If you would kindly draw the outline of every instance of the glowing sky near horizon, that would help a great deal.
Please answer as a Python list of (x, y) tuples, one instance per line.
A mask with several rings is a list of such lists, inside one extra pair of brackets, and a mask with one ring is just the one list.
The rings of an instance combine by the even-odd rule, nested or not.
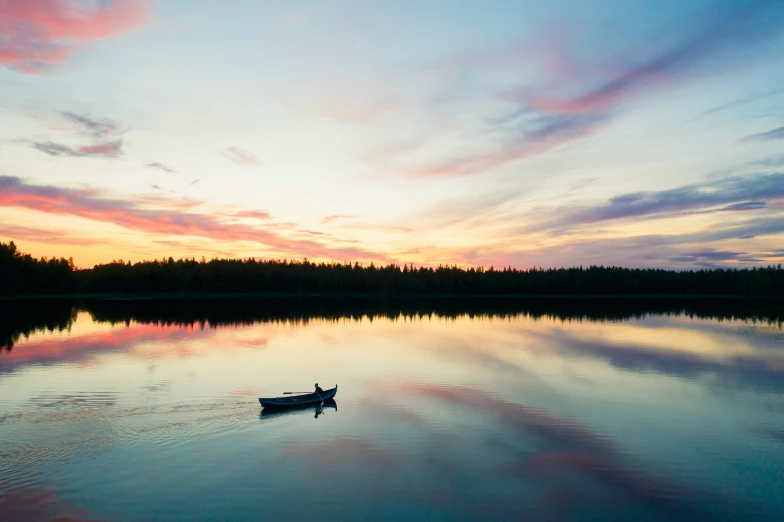
[(603, 264), (677, 269), (778, 264), (784, 257), (784, 4), (781, 0), (683, 1), (461, 1), (217, 0), (0, 0), (0, 237), (37, 256), (73, 256), (77, 265), (167, 257), (240, 257), (525, 267)]

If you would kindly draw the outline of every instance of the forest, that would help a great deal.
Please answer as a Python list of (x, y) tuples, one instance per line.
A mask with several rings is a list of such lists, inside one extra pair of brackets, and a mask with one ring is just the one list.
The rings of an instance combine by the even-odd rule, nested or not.
[(20, 252), (14, 243), (0, 243), (0, 296), (85, 294), (144, 295), (177, 294), (247, 294), (422, 297), (427, 296), (619, 296), (654, 295), (687, 296), (759, 296), (784, 297), (784, 270), (781, 265), (738, 269), (723, 268), (682, 271), (597, 266), (565, 268), (532, 268), (528, 269), (443, 266), (433, 267), (390, 264), (385, 266), (355, 263), (316, 263), (306, 260), (210, 259), (169, 259), (135, 262), (115, 261), (88, 269), (77, 269), (70, 258), (36, 258)]

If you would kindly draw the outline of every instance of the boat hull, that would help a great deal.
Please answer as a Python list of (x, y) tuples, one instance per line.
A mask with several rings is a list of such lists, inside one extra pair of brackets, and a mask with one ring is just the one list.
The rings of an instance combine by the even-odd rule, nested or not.
[(293, 395), (289, 397), (265, 398), (259, 398), (259, 402), (263, 408), (287, 408), (317, 404), (334, 398), (337, 392), (337, 387), (325, 390), (319, 395), (315, 393), (298, 395)]
[(328, 399), (322, 404), (314, 404), (290, 406), (281, 408), (270, 407), (266, 407), (261, 410), (259, 416), (260, 420), (267, 421), (292, 415), (315, 414), (314, 416), (317, 417), (325, 413), (326, 410), (337, 410), (337, 405), (336, 401), (332, 399)]

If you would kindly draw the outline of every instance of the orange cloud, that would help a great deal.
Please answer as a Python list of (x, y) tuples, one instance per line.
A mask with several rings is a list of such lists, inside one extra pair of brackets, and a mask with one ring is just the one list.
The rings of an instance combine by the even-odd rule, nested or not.
[[(0, 176), (0, 206), (20, 207), (52, 214), (76, 216), (99, 222), (108, 222), (128, 229), (160, 235), (191, 236), (208, 238), (223, 241), (248, 241), (262, 244), (277, 252), (314, 258), (328, 258), (347, 261), (359, 259), (370, 259), (385, 262), (392, 261), (387, 255), (350, 247), (333, 247), (310, 239), (296, 239), (282, 235), (269, 227), (262, 228), (241, 223), (229, 223), (221, 221), (213, 215), (186, 212), (178, 208), (149, 209), (142, 206), (149, 198), (140, 201), (113, 199), (101, 197), (101, 193), (94, 190), (69, 189), (28, 184), (16, 177)], [(162, 206), (168, 206), (166, 198), (154, 198)]]

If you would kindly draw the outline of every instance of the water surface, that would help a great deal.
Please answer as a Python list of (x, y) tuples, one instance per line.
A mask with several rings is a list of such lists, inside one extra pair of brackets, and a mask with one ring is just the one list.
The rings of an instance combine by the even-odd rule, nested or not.
[[(626, 319), (522, 313), (482, 314), (316, 314), (266, 313), (256, 316), (245, 308), (210, 319), (177, 319), (178, 305), (134, 304), (134, 310), (69, 308), (64, 315), (40, 310), (42, 319), (16, 327), (0, 354), (0, 520), (50, 520), (59, 516), (79, 520), (511, 520), (784, 520), (784, 333), (779, 322), (642, 313)], [(325, 389), (340, 384), (335, 404), (288, 412), (262, 412), (257, 397), (310, 389), (316, 381)]]

